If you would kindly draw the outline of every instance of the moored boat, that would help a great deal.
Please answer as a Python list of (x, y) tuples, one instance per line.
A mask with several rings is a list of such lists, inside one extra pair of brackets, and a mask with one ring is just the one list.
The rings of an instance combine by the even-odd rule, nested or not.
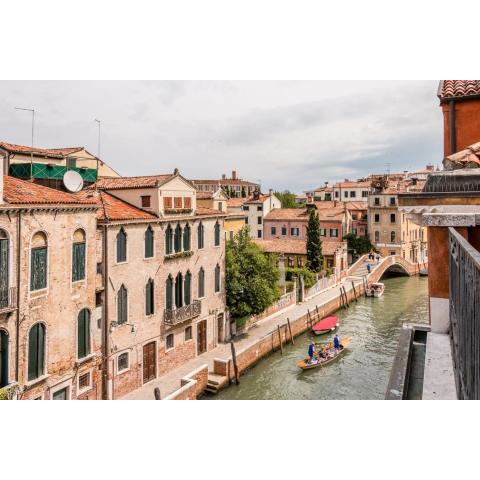
[(377, 282), (379, 283), (373, 283), (367, 288), (366, 292), (366, 296), (369, 297), (377, 297), (377, 298), (383, 295), (385, 289), (385, 285), (383, 283)]
[(335, 360), (345, 352), (351, 342), (351, 338), (341, 338), (340, 341), (341, 348), (338, 352), (333, 348), (333, 344), (329, 344), (324, 346), (325, 352), (325, 357), (314, 357), (314, 360), (310, 363), (308, 358), (302, 360), (297, 363), (297, 366), (303, 370), (311, 369), (327, 365)]
[(338, 317), (334, 316), (330, 316), (321, 320), (315, 324), (312, 328), (312, 332), (316, 335), (320, 335), (332, 332), (339, 326), (339, 322)]

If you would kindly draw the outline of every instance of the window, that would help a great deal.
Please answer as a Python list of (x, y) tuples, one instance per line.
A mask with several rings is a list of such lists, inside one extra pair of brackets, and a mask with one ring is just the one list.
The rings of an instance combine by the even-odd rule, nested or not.
[(303, 259), (299, 257), (297, 257), (297, 266), (300, 268), (304, 267), (303, 266)]
[(191, 249), (191, 229), (188, 223), (187, 223), (183, 231), (183, 250), (186, 251), (190, 251)]
[(391, 231), (391, 233), (390, 237), (391, 243), (394, 243), (396, 239), (396, 233), (395, 231)]
[(395, 206), (396, 205), (396, 201), (395, 197), (390, 197), (390, 204), (391, 206)]
[(299, 236), (299, 228), (291, 228), (291, 236)]
[(221, 211), (223, 211), (223, 202), (217, 202), (217, 209)]
[(125, 370), (129, 369), (129, 352), (124, 352), (117, 357), (117, 372), (119, 373)]
[(214, 232), (214, 245), (216, 246), (220, 246), (220, 225), (218, 221), (215, 223)]
[(363, 198), (368, 197), (368, 191), (362, 191), (362, 196)]
[(357, 197), (356, 196), (356, 191), (351, 191), (350, 193), (350, 197), (353, 198)]
[(260, 216), (258, 217), (257, 218), (257, 224), (261, 225), (262, 223), (262, 217)]
[(379, 197), (375, 197), (374, 200), (374, 205), (379, 206), (380, 204), (380, 199)]
[(4, 387), (4, 386), (8, 385), (9, 381), (8, 377), (9, 365), (8, 367), (9, 354), (8, 350), (9, 344), (9, 336), (6, 330), (0, 329), (0, 388)]
[(390, 221), (391, 223), (395, 223), (396, 221), (396, 215), (397, 214), (394, 213), (390, 214)]
[(95, 304), (96, 307), (102, 306), (103, 302), (102, 292), (100, 291), (95, 293), (96, 306)]
[(182, 246), (182, 231), (181, 227), (179, 223), (178, 222), (175, 229), (174, 238), (174, 249), (175, 253), (177, 253), (181, 252)]
[(357, 229), (356, 228), (352, 228), (352, 234), (356, 236), (357, 234)]
[(173, 279), (171, 275), (169, 275), (166, 281), (165, 289), (166, 293), (166, 309), (168, 310), (172, 310), (173, 308)]
[(230, 231), (229, 234), (229, 239), (232, 240), (234, 239), (234, 231)]
[(282, 227), (281, 231), (281, 235), (284, 236), (288, 235), (287, 234), (287, 229), (286, 227)]
[(69, 168), (76, 168), (77, 164), (77, 159), (75, 158), (67, 158), (66, 161), (66, 167)]
[(47, 288), (47, 274), (48, 270), (47, 261), (47, 240), (46, 235), (42, 232), (38, 232), (32, 237), (31, 262), (31, 269), (30, 290), (34, 291)]
[(249, 223), (248, 218), (247, 216), (245, 219), (245, 224), (248, 224)]
[(91, 354), (90, 329), (90, 311), (85, 308), (79, 312), (77, 322), (77, 354), (79, 359), (86, 357)]
[(191, 301), (191, 275), (190, 271), (187, 271), (184, 282), (184, 304), (186, 305), (190, 305)]
[(148, 226), (148, 227), (145, 232), (144, 239), (144, 257), (147, 258), (152, 258), (154, 255), (154, 234), (153, 230), (151, 226)]
[(292, 257), (288, 257), (288, 267), (294, 267), (294, 259)]
[(249, 206), (245, 205), (243, 207), (244, 212), (245, 211), (249, 211)]
[(264, 206), (261, 205), (257, 206), (257, 211), (263, 211), (263, 207)]
[(276, 235), (276, 227), (271, 227), (271, 235)]
[(165, 251), (166, 255), (169, 255), (173, 253), (173, 231), (170, 225), (168, 225), (168, 226), (165, 233)]
[(91, 381), (91, 376), (90, 372), (86, 372), (88, 373), (81, 374), (79, 377), (78, 384), (79, 391), (85, 390), (90, 387)]
[(85, 279), (85, 250), (86, 246), (85, 241), (85, 232), (81, 229), (77, 229), (74, 234), (74, 241), (72, 249), (72, 281), (74, 282), (79, 281)]
[(380, 236), (379, 231), (375, 231), (374, 233), (374, 237), (375, 241), (374, 239), (375, 242), (379, 242), (379, 238)]
[(166, 336), (166, 350), (169, 350), (174, 348), (174, 334), (170, 334)]
[(201, 298), (205, 296), (205, 273), (203, 267), (201, 267), (199, 271), (198, 278), (198, 297)]
[(144, 208), (150, 208), (151, 206), (151, 196), (149, 195), (144, 195), (146, 196), (141, 196), (141, 206)]
[(174, 197), (174, 205), (175, 209), (181, 209), (182, 207), (182, 197)]
[(357, 220), (357, 214), (356, 213), (352, 213), (352, 220)]
[(147, 282), (146, 284), (145, 291), (145, 313), (146, 315), (150, 315), (154, 314), (154, 280), (150, 278)]
[(121, 228), (121, 229), (117, 235), (117, 242), (116, 240), (117, 248), (117, 263), (126, 262), (127, 260), (127, 237), (125, 232), (123, 228)]
[(28, 380), (31, 381), (36, 379), (44, 375), (45, 351), (45, 326), (41, 323), (37, 323), (30, 329), (29, 336), (28, 361)]
[(96, 267), (96, 273), (99, 274), (103, 274), (103, 263), (101, 262), (97, 262)]
[(203, 249), (204, 247), (204, 227), (202, 222), (200, 222), (197, 228), (197, 243), (198, 249)]
[(184, 197), (183, 202), (184, 200), (184, 208), (187, 209), (191, 209), (191, 197)]
[(183, 305), (183, 275), (179, 272), (176, 277), (175, 282), (175, 306), (180, 309)]
[(334, 228), (332, 229), (330, 229), (330, 237), (334, 238), (338, 237), (338, 229)]
[(220, 266), (217, 264), (215, 268), (215, 293), (221, 292), (220, 291)]
[(326, 228), (320, 228), (320, 236), (326, 236)]
[(337, 191), (335, 191), (335, 197), (338, 198), (339, 196), (339, 192)]
[(122, 324), (127, 322), (128, 312), (128, 293), (126, 287), (122, 284), (118, 292), (117, 297), (117, 323)]
[(0, 308), (4, 308), (8, 306), (8, 299), (9, 277), (9, 242), (8, 237), (5, 231), (0, 229)]
[(375, 223), (379, 223), (380, 221), (380, 214), (376, 213), (375, 215), (374, 213), (374, 221)]
[(172, 197), (164, 197), (163, 204), (164, 202), (164, 209), (171, 209), (173, 208)]
[(185, 328), (185, 335), (184, 340), (187, 341), (192, 340), (192, 326), (189, 326)]

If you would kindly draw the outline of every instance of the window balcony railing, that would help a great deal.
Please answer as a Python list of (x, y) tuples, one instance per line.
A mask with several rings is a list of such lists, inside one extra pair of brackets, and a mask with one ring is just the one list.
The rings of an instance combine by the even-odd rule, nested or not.
[(181, 323), (187, 321), (191, 320), (201, 314), (201, 300), (194, 300), (191, 304), (181, 307), (173, 309), (165, 309), (164, 318), (165, 324), (169, 326), (173, 326)]
[(4, 288), (0, 289), (0, 312), (6, 312), (14, 310), (17, 306), (16, 291), (16, 287), (11, 287), (9, 288)]

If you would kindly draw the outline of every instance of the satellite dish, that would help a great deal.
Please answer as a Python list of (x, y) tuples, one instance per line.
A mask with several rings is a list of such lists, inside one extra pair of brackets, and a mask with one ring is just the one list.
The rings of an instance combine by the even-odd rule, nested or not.
[(70, 192), (75, 193), (80, 191), (83, 187), (84, 182), (82, 176), (77, 172), (73, 170), (69, 170), (64, 174), (63, 179), (63, 183), (66, 189)]

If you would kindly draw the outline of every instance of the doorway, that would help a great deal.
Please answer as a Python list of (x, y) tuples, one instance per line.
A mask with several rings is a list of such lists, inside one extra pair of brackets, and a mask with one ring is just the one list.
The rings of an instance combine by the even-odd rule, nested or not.
[(143, 346), (143, 383), (147, 383), (156, 377), (156, 342), (151, 342)]
[(197, 325), (197, 354), (200, 355), (206, 352), (207, 350), (207, 320), (202, 320), (204, 321), (200, 321)]
[(224, 341), (224, 314), (222, 313), (217, 315), (217, 342), (219, 343), (223, 343)]

